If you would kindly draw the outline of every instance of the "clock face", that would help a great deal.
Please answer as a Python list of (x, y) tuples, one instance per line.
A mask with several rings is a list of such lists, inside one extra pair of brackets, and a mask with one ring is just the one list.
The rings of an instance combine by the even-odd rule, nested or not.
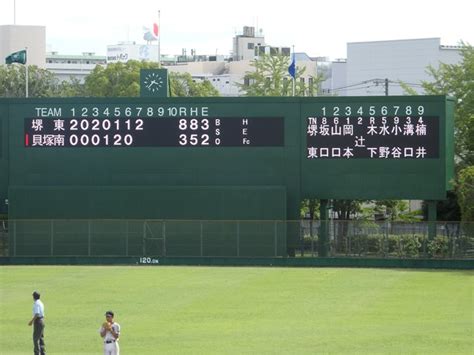
[(147, 97), (168, 97), (168, 74), (167, 69), (140, 69), (140, 96)]
[(163, 87), (164, 83), (163, 79), (158, 73), (152, 72), (146, 76), (143, 82), (144, 86), (149, 92), (154, 93), (158, 91)]

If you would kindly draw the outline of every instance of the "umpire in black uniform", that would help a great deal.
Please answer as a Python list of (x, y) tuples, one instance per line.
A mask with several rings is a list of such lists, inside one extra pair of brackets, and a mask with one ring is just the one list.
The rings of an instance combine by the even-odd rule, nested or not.
[(28, 324), (29, 326), (34, 325), (33, 333), (34, 355), (44, 355), (46, 354), (44, 338), (44, 330), (45, 326), (44, 321), (44, 305), (40, 299), (40, 295), (38, 292), (34, 291), (32, 295), (34, 300), (33, 309), (33, 317)]

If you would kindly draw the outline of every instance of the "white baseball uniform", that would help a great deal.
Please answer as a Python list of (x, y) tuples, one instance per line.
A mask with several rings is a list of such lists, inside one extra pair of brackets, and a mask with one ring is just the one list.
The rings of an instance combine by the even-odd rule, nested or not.
[[(116, 338), (112, 335), (111, 331), (107, 330), (105, 336), (103, 337), (104, 345), (104, 355), (119, 355), (119, 351), (120, 351), (118, 342), (119, 338), (115, 339)], [(112, 330), (113, 328), (114, 332), (120, 336), (120, 326), (119, 324), (114, 322), (112, 325)], [(105, 330), (103, 326), (101, 326), (100, 330), (99, 328), (99, 333), (103, 332)]]

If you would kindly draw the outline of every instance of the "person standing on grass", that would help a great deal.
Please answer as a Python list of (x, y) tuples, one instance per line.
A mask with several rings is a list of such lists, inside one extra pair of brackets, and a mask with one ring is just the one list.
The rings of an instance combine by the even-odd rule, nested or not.
[(40, 293), (34, 291), (32, 295), (34, 300), (33, 307), (33, 317), (28, 324), (29, 326), (33, 325), (33, 333), (34, 355), (44, 355), (46, 354), (44, 338), (44, 327), (45, 329), (44, 318), (45, 313), (44, 310), (44, 305), (40, 299)]
[(106, 321), (102, 325), (99, 331), (101, 336), (104, 341), (104, 355), (119, 355), (119, 346), (118, 342), (120, 334), (120, 325), (114, 321), (114, 314), (112, 311), (108, 311), (105, 313)]

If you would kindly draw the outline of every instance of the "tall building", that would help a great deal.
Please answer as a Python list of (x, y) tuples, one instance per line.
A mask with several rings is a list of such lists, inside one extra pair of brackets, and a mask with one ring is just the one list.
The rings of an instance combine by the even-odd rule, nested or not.
[[(440, 38), (427, 38), (423, 39), (412, 39), (368, 42), (355, 42), (347, 44), (347, 60), (344, 68), (340, 65), (338, 69), (346, 72), (346, 82), (332, 88), (333, 93), (340, 96), (359, 96), (386, 95), (403, 95), (404, 91), (399, 82), (404, 82), (421, 94), (424, 93), (420, 84), (423, 81), (431, 81), (432, 77), (426, 71), (428, 66), (438, 67), (439, 63), (454, 64), (460, 61), (460, 46), (444, 46), (440, 44)], [(333, 67), (332, 74), (337, 75)], [(388, 87), (384, 84), (388, 78)]]
[(233, 60), (236, 61), (245, 60), (249, 60), (254, 59), (257, 54), (256, 53), (260, 51), (260, 47), (265, 48), (265, 39), (261, 33), (255, 35), (255, 27), (245, 26), (243, 28), (243, 33), (240, 35), (236, 35), (233, 39)]
[(81, 55), (61, 55), (56, 52), (51, 52), (46, 54), (46, 68), (53, 73), (61, 81), (69, 81), (73, 77), (81, 82), (83, 82), (86, 76), (92, 72), (97, 65), (106, 65), (106, 56), (98, 56), (91, 52), (85, 52)]
[(42, 26), (7, 25), (0, 25), (0, 60), (3, 65), (5, 62), (5, 58), (11, 54), (25, 49), (27, 47), (27, 65), (35, 65), (41, 68), (45, 68), (46, 42), (46, 27)]

